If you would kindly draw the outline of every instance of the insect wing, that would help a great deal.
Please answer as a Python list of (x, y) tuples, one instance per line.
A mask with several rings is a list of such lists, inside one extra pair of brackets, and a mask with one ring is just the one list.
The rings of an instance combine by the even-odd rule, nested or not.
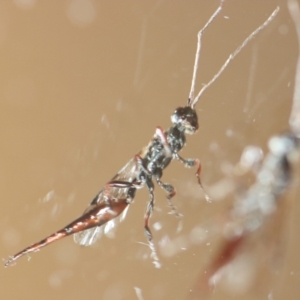
[(98, 226), (75, 233), (73, 236), (75, 242), (83, 246), (89, 246), (95, 243), (103, 234), (103, 233), (109, 236), (112, 236), (113, 229), (121, 222), (123, 221), (127, 213), (129, 206), (128, 202), (123, 209), (122, 205), (123, 207), (125, 199), (122, 199), (122, 201), (119, 206), (121, 207), (122, 210), (120, 214), (119, 214), (113, 210), (112, 209), (111, 219), (103, 224), (103, 225)]
[[(75, 242), (83, 246), (89, 246), (93, 244), (104, 234), (110, 236), (113, 234), (113, 230), (119, 223), (123, 221), (126, 216), (129, 206), (128, 204), (121, 213), (114, 217), (106, 223), (102, 225), (75, 233), (73, 237)], [(109, 202), (108, 198), (113, 200), (114, 199), (127, 199), (128, 188), (109, 187), (106, 189), (102, 189), (92, 201), (83, 214), (87, 214), (105, 202)], [(118, 181), (122, 181), (131, 182), (135, 181), (138, 175), (139, 167), (135, 159), (133, 157), (111, 180)]]

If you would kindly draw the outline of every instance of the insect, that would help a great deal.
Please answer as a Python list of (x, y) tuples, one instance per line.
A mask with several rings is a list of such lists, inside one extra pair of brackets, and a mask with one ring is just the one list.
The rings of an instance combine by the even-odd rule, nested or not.
[(204, 31), (221, 11), (224, 1), (222, 0), (219, 6), (203, 28), (198, 32), (198, 40), (191, 89), (186, 106), (177, 108), (171, 116), (172, 126), (165, 131), (161, 127), (157, 127), (154, 135), (147, 146), (145, 147), (136, 155), (105, 185), (91, 202), (87, 208), (81, 216), (60, 230), (50, 235), (44, 239), (22, 250), (9, 258), (4, 264), (6, 267), (10, 265), (23, 255), (38, 251), (43, 247), (48, 245), (69, 235), (74, 234), (74, 238), (75, 242), (81, 245), (88, 246), (94, 244), (100, 238), (102, 234), (107, 232), (125, 217), (127, 211), (135, 196), (137, 190), (145, 186), (148, 188), (150, 200), (147, 206), (144, 218), (144, 227), (148, 242), (151, 250), (155, 265), (159, 268), (159, 262), (152, 239), (152, 234), (149, 225), (149, 219), (153, 211), (154, 205), (154, 186), (153, 179), (167, 194), (167, 200), (172, 212), (178, 216), (178, 214), (170, 199), (175, 196), (176, 192), (173, 186), (161, 180), (164, 169), (170, 164), (173, 159), (178, 160), (187, 167), (197, 167), (196, 174), (199, 186), (203, 189), (207, 201), (209, 198), (203, 188), (200, 177), (201, 169), (201, 162), (197, 159), (185, 159), (178, 154), (186, 144), (186, 134), (195, 134), (199, 126), (197, 113), (194, 107), (202, 94), (221, 74), (227, 65), (256, 34), (267, 25), (270, 20), (266, 22), (250, 35), (238, 49), (233, 53), (229, 57), (220, 70), (207, 84), (203, 86), (199, 93), (195, 96), (195, 87), (196, 77), (201, 46), (201, 38)]

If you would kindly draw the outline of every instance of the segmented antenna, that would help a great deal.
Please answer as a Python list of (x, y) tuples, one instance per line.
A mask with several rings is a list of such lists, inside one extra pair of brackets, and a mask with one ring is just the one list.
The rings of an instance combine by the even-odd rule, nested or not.
[[(191, 93), (193, 97), (194, 91), (195, 79), (196, 75), (195, 74), (195, 70), (197, 70), (197, 66), (194, 66), (194, 70), (192, 82), (192, 87), (191, 91), (190, 98), (188, 101), (188, 106), (192, 107), (193, 108), (199, 100), (204, 91), (220, 76), (228, 65), (235, 57), (248, 43), (251, 40), (262, 30), (273, 20), (278, 13), (280, 9), (281, 8), (277, 7), (263, 24), (261, 25), (248, 36), (239, 47), (237, 47), (235, 51), (230, 54), (228, 58), (219, 70), (208, 83), (205, 84), (195, 98), (191, 98)], [(200, 54), (200, 49), (199, 44), (201, 44), (200, 40), (202, 35), (201, 31), (203, 31), (203, 28), (198, 34), (198, 41), (197, 48), (196, 52), (195, 65), (199, 63), (198, 62)], [(221, 4), (220, 7), (223, 3), (223, 0)], [(299, 127), (300, 129), (300, 125), (299, 123)]]
[(194, 67), (193, 72), (191, 88), (188, 101), (188, 106), (191, 106), (191, 102), (192, 104), (194, 101), (194, 95), (196, 80), (197, 72), (199, 64), (200, 53), (201, 47), (201, 41), (202, 35), (205, 29), (209, 26), (219, 13), (221, 10), (223, 6), (223, 4), (225, 0), (221, 0), (220, 3), (219, 7), (217, 9), (204, 26), (198, 33), (197, 37), (198, 37), (197, 47), (196, 51)]
[[(295, 83), (293, 101), (292, 109), (289, 121), (290, 126), (292, 131), (299, 137), (300, 135), (300, 54), (299, 52), (296, 71), (295, 78)], [(298, 2), (294, 0), (289, 0), (288, 3), (288, 8), (291, 16), (293, 20), (298, 38), (299, 50), (300, 48), (300, 8)]]

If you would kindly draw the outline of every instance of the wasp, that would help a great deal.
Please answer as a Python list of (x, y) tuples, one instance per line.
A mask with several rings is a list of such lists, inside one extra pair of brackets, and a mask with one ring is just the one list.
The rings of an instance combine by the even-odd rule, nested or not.
[(199, 159), (185, 159), (178, 154), (186, 144), (186, 135), (191, 135), (195, 134), (199, 127), (198, 118), (195, 106), (204, 90), (212, 84), (220, 75), (228, 64), (240, 51), (255, 34), (263, 28), (262, 26), (243, 43), (228, 59), (217, 74), (213, 78), (210, 82), (203, 86), (197, 96), (194, 95), (196, 77), (201, 46), (201, 38), (204, 31), (221, 11), (224, 0), (221, 0), (218, 8), (205, 25), (198, 33), (198, 40), (191, 89), (188, 100), (187, 105), (182, 107), (178, 107), (171, 116), (172, 125), (167, 131), (157, 126), (154, 136), (146, 146), (128, 162), (98, 193), (81, 216), (60, 230), (50, 235), (44, 239), (24, 249), (12, 256), (4, 263), (5, 267), (9, 266), (18, 259), (26, 254), (37, 251), (46, 246), (69, 235), (74, 235), (74, 241), (80, 245), (87, 246), (94, 244), (104, 233), (106, 233), (119, 222), (123, 220), (130, 205), (133, 201), (137, 190), (146, 186), (149, 192), (149, 199), (144, 218), (144, 227), (147, 238), (156, 266), (159, 267), (158, 258), (152, 240), (152, 234), (149, 225), (149, 220), (154, 208), (154, 180), (167, 194), (167, 200), (172, 212), (179, 216), (171, 201), (176, 193), (175, 188), (170, 184), (166, 183), (161, 180), (164, 169), (174, 160), (178, 160), (186, 167), (196, 167), (196, 177), (199, 185), (204, 192), (206, 200), (209, 200), (209, 196), (204, 191), (200, 177), (202, 167)]

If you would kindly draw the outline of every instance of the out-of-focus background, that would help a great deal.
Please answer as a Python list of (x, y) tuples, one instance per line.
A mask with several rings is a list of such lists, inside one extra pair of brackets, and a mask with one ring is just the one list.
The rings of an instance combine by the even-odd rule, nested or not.
[[(81, 0), (57, 1), (16, 0), (0, 2), (0, 130), (1, 134), (0, 161), (0, 257), (5, 258), (62, 227), (80, 215), (98, 190), (135, 154), (150, 141), (157, 125), (168, 129), (171, 115), (175, 108), (186, 104), (190, 87), (196, 44), (197, 33), (219, 5), (219, 1), (103, 1)], [(180, 163), (175, 162), (165, 171), (163, 179), (176, 187), (178, 192), (173, 202), (183, 217), (179, 219), (169, 214), (164, 192), (156, 188), (156, 208), (151, 219), (154, 238), (162, 264), (161, 270), (154, 268), (143, 231), (143, 217), (148, 199), (147, 189), (139, 190), (125, 220), (117, 230), (114, 239), (103, 237), (95, 246), (88, 248), (80, 247), (69, 237), (44, 249), (40, 252), (21, 259), (12, 268), (0, 268), (1, 299), (115, 299), (185, 299), (196, 280), (217, 251), (208, 243), (201, 245), (185, 245), (184, 238), (189, 236), (195, 227), (225, 210), (231, 204), (228, 199), (207, 203), (194, 177), (194, 170), (185, 169)], [(203, 163), (202, 180), (207, 191), (224, 176), (224, 165), (237, 163), (244, 146), (257, 145), (265, 151), (268, 138), (287, 129), (292, 98), (297, 52), (297, 41), (293, 24), (287, 10), (286, 1), (231, 0), (224, 3), (223, 11), (204, 34), (197, 84), (197, 90), (215, 74), (231, 52), (280, 5), (280, 12), (274, 21), (265, 29), (239, 54), (222, 75), (203, 95), (196, 108), (199, 116), (200, 128), (198, 134), (189, 136), (182, 157), (199, 157)], [(299, 221), (300, 205), (296, 188), (298, 180), (296, 175), (291, 195), (285, 198), (286, 217), (282, 221), (285, 240), (279, 246), (275, 275), (267, 289), (253, 286), (249, 293), (237, 299), (298, 299), (300, 278), (299, 241)], [(182, 251), (166, 254), (160, 246), (179, 238), (177, 242)], [(207, 295), (208, 299), (232, 299), (233, 295), (218, 295), (216, 290)]]

